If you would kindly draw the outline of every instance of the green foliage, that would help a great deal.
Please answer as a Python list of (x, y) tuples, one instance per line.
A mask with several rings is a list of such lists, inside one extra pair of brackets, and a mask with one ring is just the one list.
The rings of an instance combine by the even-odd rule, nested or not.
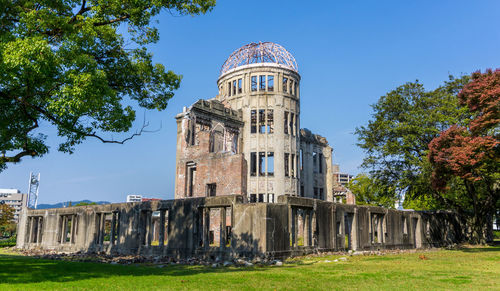
[(371, 177), (386, 188), (392, 187), (398, 196), (405, 196), (405, 200), (411, 200), (421, 196), (427, 196), (420, 201), (427, 201), (420, 205), (417, 199), (414, 204), (420, 208), (426, 207), (439, 208), (447, 203), (446, 197), (441, 196), (431, 187), (430, 180), (432, 169), (427, 158), (429, 142), (443, 130), (454, 124), (467, 124), (470, 114), (466, 107), (459, 105), (457, 95), (470, 78), (466, 76), (457, 79), (451, 76), (449, 80), (435, 90), (426, 91), (423, 85), (417, 81), (403, 85), (381, 97), (377, 103), (372, 106), (374, 111), (373, 118), (366, 126), (358, 127), (355, 132), (358, 137), (359, 145), (366, 153), (362, 166), (369, 171)]
[(448, 193), (452, 186), (458, 181), (463, 185), (465, 190), (457, 202), (468, 202), (461, 208), (468, 212), (473, 231), (471, 238), (473, 243), (484, 243), (486, 238), (484, 231), (485, 227), (498, 209), (500, 202), (500, 133), (499, 129), (500, 119), (500, 69), (493, 71), (488, 69), (485, 73), (477, 72), (472, 75), (471, 82), (466, 85), (458, 96), (462, 104), (467, 105), (473, 116), (468, 126), (463, 126), (456, 124), (443, 131), (429, 143), (429, 153), (428, 158), (433, 168), (431, 179), (433, 188), (442, 193)]
[(6, 227), (11, 224), (14, 218), (15, 209), (12, 207), (6, 204), (0, 204), (0, 227)]
[(97, 205), (97, 203), (95, 202), (80, 202), (74, 205), (75, 206), (82, 206), (93, 205)]
[(394, 187), (391, 187), (378, 182), (377, 180), (365, 174), (358, 174), (354, 179), (350, 181), (347, 187), (356, 197), (356, 204), (361, 205), (368, 205), (381, 206), (389, 208), (394, 208), (395, 203), (398, 198), (395, 191)]
[[(157, 42), (160, 36), (152, 21), (164, 9), (172, 14), (191, 15), (205, 13), (213, 8), (216, 0), (43, 0), (34, 2), (29, 0), (0, 0), (0, 155), (0, 170), (5, 169), (7, 163), (17, 163), (25, 156), (40, 157), (47, 153), (49, 149), (45, 141), (47, 135), (43, 133), (42, 124), (49, 124), (55, 127), (63, 140), (58, 149), (63, 152), (72, 153), (77, 145), (89, 137), (96, 138), (103, 142), (122, 143), (130, 138), (120, 141), (104, 139), (101, 135), (107, 132), (127, 132), (137, 116), (130, 105), (134, 102), (146, 109), (164, 110), (180, 84), (181, 76), (152, 61), (152, 55), (145, 46)], [(127, 38), (119, 32), (120, 28), (128, 28)], [(139, 135), (147, 124), (143, 124), (142, 130), (131, 136)]]
[(7, 247), (12, 247), (16, 245), (16, 241), (17, 239), (16, 235), (12, 235), (14, 236), (11, 236), (6, 239), (4, 239), (0, 240), (0, 248)]

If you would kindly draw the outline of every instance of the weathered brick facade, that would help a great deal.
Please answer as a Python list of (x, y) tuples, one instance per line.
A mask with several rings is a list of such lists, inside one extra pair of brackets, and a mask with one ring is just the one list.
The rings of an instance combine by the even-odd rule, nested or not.
[(238, 112), (224, 107), (222, 103), (214, 100), (199, 100), (185, 112), (177, 115), (177, 152), (175, 198), (199, 197), (229, 195), (246, 195), (246, 180), (247, 164), (243, 155), (239, 151), (241, 140), (239, 133), (242, 123)]

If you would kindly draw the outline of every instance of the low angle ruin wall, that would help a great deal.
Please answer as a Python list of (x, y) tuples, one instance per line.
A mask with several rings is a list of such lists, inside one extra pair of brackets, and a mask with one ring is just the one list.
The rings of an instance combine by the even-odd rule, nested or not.
[(461, 240), (463, 227), (453, 212), (431, 212), (401, 211), (377, 207), (340, 204), (307, 198), (280, 196), (277, 203), (245, 203), (241, 195), (226, 196), (84, 206), (40, 210), (28, 209), (23, 210), (18, 228), (17, 247), (21, 249), (36, 249), (60, 252), (101, 252), (124, 255), (129, 254), (181, 257), (253, 257), (257, 256), (286, 257), (306, 254), (319, 251), (400, 249), (423, 248), (447, 245)]

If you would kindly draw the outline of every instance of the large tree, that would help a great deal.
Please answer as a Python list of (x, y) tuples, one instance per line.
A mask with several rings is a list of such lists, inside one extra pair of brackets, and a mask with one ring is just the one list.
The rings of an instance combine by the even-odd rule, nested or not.
[[(131, 137), (121, 140), (109, 140), (102, 135), (108, 132), (127, 132), (135, 119), (135, 111), (130, 105), (134, 102), (146, 109), (165, 110), (168, 101), (179, 86), (181, 77), (160, 64), (153, 63), (151, 54), (147, 49), (147, 45), (159, 41), (158, 31), (151, 23), (162, 10), (168, 10), (171, 14), (194, 15), (207, 12), (216, 4), (214, 0), (0, 0), (0, 172), (9, 163), (19, 162), (23, 156), (39, 157), (47, 153), (46, 134), (41, 128), (42, 122), (55, 126), (63, 141), (59, 146), (60, 151), (72, 153), (75, 146), (89, 137), (98, 139), (104, 142), (122, 143)], [(132, 136), (140, 134), (145, 125)], [(121, 31), (128, 30), (124, 37)]]
[(461, 104), (466, 105), (473, 114), (473, 118), (468, 126), (455, 125), (444, 131), (429, 144), (429, 160), (433, 168), (431, 180), (433, 188), (443, 193), (448, 192), (451, 187), (458, 182), (464, 185), (465, 191), (459, 198), (464, 201), (466, 206), (465, 210), (470, 214), (473, 228), (472, 241), (476, 243), (482, 243), (486, 237), (484, 230), (490, 223), (496, 211), (499, 207), (498, 203), (500, 199), (500, 103), (500, 68), (495, 71), (487, 70), (483, 75), (479, 72), (472, 74), (472, 81), (464, 87), (458, 96)]
[(12, 223), (12, 222), (14, 218), (15, 209), (12, 207), (6, 204), (2, 203), (1, 205), (0, 203), (0, 227), (5, 227)]
[(369, 205), (380, 206), (388, 208), (395, 208), (395, 203), (398, 199), (394, 187), (388, 186), (380, 183), (375, 179), (366, 174), (362, 173), (357, 175), (354, 179), (350, 181), (347, 187), (355, 196), (356, 200), (356, 204), (361, 205)]
[[(469, 114), (467, 108), (458, 103), (457, 95), (470, 78), (466, 76), (457, 79), (450, 75), (450, 79), (437, 89), (428, 91), (418, 81), (405, 84), (381, 97), (373, 106), (374, 114), (368, 125), (357, 128), (358, 144), (366, 153), (362, 166), (369, 171), (371, 178), (376, 180), (382, 189), (394, 189), (399, 196), (405, 196), (405, 202), (412, 199), (414, 208), (423, 208), (418, 201), (424, 201), (426, 207), (439, 208), (448, 206), (455, 201), (439, 194), (430, 184), (431, 167), (427, 158), (429, 142), (441, 132), (454, 124), (462, 124), (467, 122)], [(389, 197), (394, 194), (390, 192), (386, 193)]]

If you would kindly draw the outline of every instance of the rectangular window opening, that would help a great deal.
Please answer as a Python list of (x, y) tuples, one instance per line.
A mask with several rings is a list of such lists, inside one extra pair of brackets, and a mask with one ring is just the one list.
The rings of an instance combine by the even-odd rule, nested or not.
[(257, 195), (255, 194), (250, 194), (250, 203), (255, 203), (257, 200)]
[(236, 86), (236, 82), (238, 81), (234, 80), (232, 84), (232, 89), (233, 89), (232, 93), (233, 91), (232, 95), (236, 95), (236, 88), (237, 90)]
[(210, 247), (219, 247), (221, 243), (221, 229), (222, 209), (220, 208), (209, 208), (209, 229), (210, 237), (210, 242), (209, 240)]
[(242, 92), (242, 79), (240, 79), (242, 78), (238, 79), (238, 94), (241, 94)]
[(265, 91), (266, 89), (266, 76), (264, 75), (260, 75), (259, 78), (259, 91)]
[(231, 96), (232, 90), (231, 82), (228, 82), (228, 95)]
[(274, 152), (268, 152), (267, 157), (267, 175), (270, 176), (274, 176)]
[(295, 117), (294, 113), (290, 113), (289, 128), (290, 131), (293, 136), (295, 136), (294, 123), (294, 115)]
[(283, 78), (283, 84), (282, 82), (283, 88), (283, 92), (287, 93), (288, 89), (287, 90), (288, 84), (288, 78), (284, 77)]
[(154, 246), (159, 246), (160, 238), (160, 228), (161, 230), (160, 221), (160, 211), (153, 211), (151, 214), (151, 232), (152, 238), (151, 245)]
[(269, 193), (268, 196), (268, 202), (271, 203), (275, 203), (274, 196), (274, 194), (273, 193)]
[(257, 76), (252, 76), (251, 79), (251, 90), (252, 92), (257, 91)]
[(103, 242), (108, 243), (111, 241), (111, 237), (112, 219), (112, 214), (110, 213), (106, 213), (104, 219), (103, 238)]
[(317, 153), (315, 152), (313, 152), (313, 171), (314, 173), (318, 173), (318, 168), (317, 163), (318, 165), (317, 157)]
[(259, 133), (261, 133), (261, 134), (266, 132), (266, 124), (265, 115), (265, 111), (264, 109), (260, 109), (259, 112)]
[(163, 210), (164, 221), (163, 224), (162, 228), (163, 232), (163, 243), (160, 239), (160, 244), (165, 245), (163, 246), (167, 245), (168, 241), (168, 226), (169, 218), (168, 220), (169, 211), (167, 210)]
[(295, 154), (291, 154), (291, 172), (290, 176), (293, 177), (295, 177)]
[(257, 168), (257, 163), (256, 152), (251, 152), (250, 155), (250, 175), (252, 176), (256, 176)]
[(274, 131), (274, 110), (272, 109), (268, 109), (267, 112), (267, 128), (268, 128), (267, 132), (269, 133), (273, 133)]
[(259, 194), (258, 197), (258, 202), (260, 203), (264, 202), (264, 194)]
[(274, 76), (272, 75), (268, 75), (267, 78), (268, 78), (267, 81), (268, 84), (267, 85), (268, 91), (274, 91)]
[(188, 162), (186, 165), (186, 170), (187, 176), (186, 185), (187, 195), (188, 197), (192, 197), (194, 194), (194, 189), (196, 178), (196, 163), (192, 162)]
[(265, 152), (259, 152), (259, 176), (264, 176), (265, 172)]
[(216, 195), (216, 183), (211, 183), (207, 184), (207, 197), (215, 197)]

